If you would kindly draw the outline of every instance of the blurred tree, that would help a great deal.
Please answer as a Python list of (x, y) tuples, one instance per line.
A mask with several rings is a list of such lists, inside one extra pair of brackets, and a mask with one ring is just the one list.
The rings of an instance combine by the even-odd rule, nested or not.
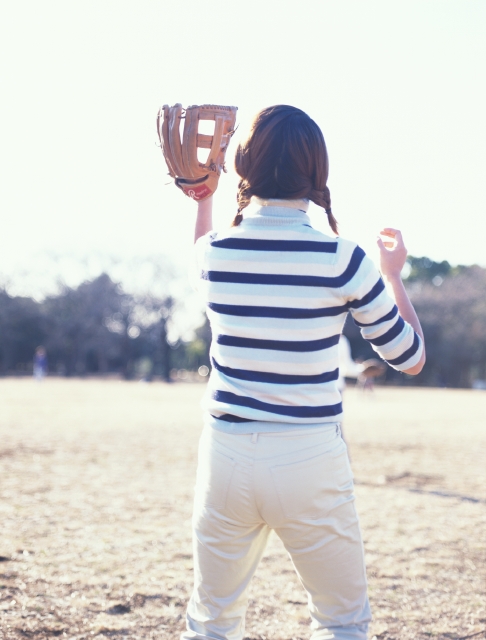
[(410, 290), (411, 298), (419, 316), (424, 330), (427, 352), (427, 362), (416, 382), (442, 386), (469, 387), (474, 379), (486, 379), (486, 269), (476, 266), (455, 269), (451, 275), (439, 282), (412, 283)]
[(435, 278), (440, 278), (442, 280), (452, 272), (452, 268), (448, 261), (436, 262), (426, 257), (420, 257), (408, 256), (407, 261), (409, 268), (409, 272), (406, 278), (407, 282), (409, 283), (417, 281), (431, 281)]
[(60, 294), (47, 298), (42, 305), (47, 327), (47, 347), (53, 369), (68, 376), (78, 374), (118, 371), (128, 380), (135, 375), (135, 363), (142, 358), (149, 358), (161, 376), (168, 380), (170, 376), (170, 349), (167, 339), (167, 325), (175, 302), (170, 295), (162, 298), (150, 293), (134, 295), (125, 293), (106, 273), (91, 281), (84, 283), (75, 288), (64, 287)]
[(49, 297), (43, 302), (42, 307), (46, 323), (48, 336), (46, 343), (51, 368), (68, 376), (90, 372), (107, 372), (111, 363), (119, 362), (123, 343), (115, 318), (123, 305), (124, 295), (118, 285), (112, 281), (108, 275), (102, 274), (93, 281), (83, 283), (76, 288), (64, 287), (58, 295)]
[(153, 365), (152, 372), (146, 379), (151, 379), (153, 373), (159, 375), (167, 382), (171, 381), (170, 373), (172, 366), (173, 350), (178, 347), (178, 343), (171, 345), (168, 338), (169, 326), (176, 303), (172, 296), (160, 297), (152, 293), (147, 293), (137, 297), (131, 297), (132, 303), (131, 312), (127, 321), (132, 323), (132, 328), (136, 328), (135, 332), (140, 331), (141, 344), (143, 354), (151, 358)]
[(29, 298), (23, 297), (11, 297), (5, 290), (0, 290), (0, 374), (5, 375), (8, 371), (21, 370), (28, 370), (31, 365), (34, 352), (36, 347), (43, 343), (46, 336), (46, 331), (39, 303)]
[(211, 368), (210, 356), (209, 353), (211, 344), (212, 336), (211, 327), (209, 321), (206, 316), (203, 325), (196, 330), (196, 339), (201, 345), (201, 351), (199, 355), (198, 364), (197, 366), (205, 365)]
[[(417, 258), (411, 256), (408, 260), (411, 270), (405, 281), (405, 285), (419, 316), (425, 335), (427, 358), (425, 367), (419, 376), (410, 379), (388, 367), (385, 378), (387, 382), (406, 384), (424, 384), (437, 386), (470, 387), (474, 379), (486, 380), (486, 269), (476, 266), (469, 267), (461, 266), (452, 267), (447, 261), (435, 262), (425, 257)], [(344, 331), (350, 342), (354, 360), (372, 357), (373, 352), (370, 345), (362, 339), (359, 329), (348, 316)]]

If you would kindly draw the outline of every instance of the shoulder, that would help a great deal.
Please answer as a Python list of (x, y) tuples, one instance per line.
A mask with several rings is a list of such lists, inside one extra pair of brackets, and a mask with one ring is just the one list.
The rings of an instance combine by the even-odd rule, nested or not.
[(361, 247), (354, 241), (341, 237), (337, 237), (336, 263), (339, 268), (343, 269), (347, 268), (349, 264), (358, 262), (361, 263), (365, 256), (365, 253)]
[(343, 236), (339, 236), (335, 238), (338, 244), (338, 250), (341, 251), (348, 249), (353, 249), (358, 246), (359, 246), (355, 241), (345, 238), (341, 237)]
[(379, 271), (374, 263), (360, 246), (354, 241), (339, 237), (336, 258), (336, 273), (341, 276), (342, 287), (354, 289), (362, 285), (367, 287), (370, 283), (375, 284), (380, 277)]
[(217, 232), (213, 230), (198, 238), (194, 245), (196, 250), (200, 250), (201, 248), (211, 244), (211, 243), (217, 236)]
[(211, 231), (200, 237), (195, 243), (194, 246), (194, 254), (197, 267), (201, 268), (204, 262), (205, 256), (213, 241), (217, 234), (215, 231)]

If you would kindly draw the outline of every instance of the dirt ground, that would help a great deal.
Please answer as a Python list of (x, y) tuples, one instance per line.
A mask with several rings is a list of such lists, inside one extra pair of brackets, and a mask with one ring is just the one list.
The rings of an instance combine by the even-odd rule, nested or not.
[[(192, 567), (190, 522), (198, 436), (201, 429), (199, 402), (205, 385), (50, 379), (40, 384), (28, 379), (2, 379), (0, 385), (0, 639), (87, 638), (176, 639), (184, 626), (184, 613), (192, 582)], [(486, 392), (379, 388), (371, 395), (350, 389), (345, 392), (345, 429), (355, 474), (357, 503), (366, 547), (370, 595), (374, 617), (369, 637), (381, 640), (486, 638)], [(273, 537), (251, 586), (246, 635), (250, 640), (307, 640), (310, 635), (305, 595), (278, 538)]]

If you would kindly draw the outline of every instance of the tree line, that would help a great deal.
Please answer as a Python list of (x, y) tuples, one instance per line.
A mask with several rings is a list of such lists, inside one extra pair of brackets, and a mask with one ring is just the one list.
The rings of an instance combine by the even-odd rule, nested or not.
[(197, 335), (193, 341), (171, 343), (168, 338), (168, 329), (177, 301), (170, 295), (128, 294), (105, 273), (76, 287), (63, 286), (60, 292), (39, 302), (27, 297), (11, 296), (4, 290), (0, 290), (0, 375), (30, 373), (34, 351), (41, 344), (47, 351), (49, 372), (65, 376), (118, 373), (127, 379), (142, 377), (149, 380), (155, 376), (169, 381), (172, 368), (195, 370), (200, 366), (208, 364), (207, 343)]
[[(57, 294), (49, 296), (40, 302), (28, 297), (12, 296), (4, 289), (0, 289), (0, 375), (31, 373), (34, 350), (41, 344), (47, 349), (49, 363), (49, 372), (65, 376), (115, 373), (128, 379), (137, 378), (170, 380), (174, 370), (196, 371), (202, 366), (209, 367), (210, 328), (206, 320), (196, 331), (192, 340), (171, 342), (168, 337), (168, 327), (174, 320), (174, 311), (179, 301), (169, 294), (129, 294), (106, 273), (75, 287), (63, 286)], [(385, 379), (390, 383), (456, 387), (480, 386), (486, 378), (486, 269), (476, 266), (451, 266), (447, 261), (435, 262), (425, 257), (410, 257), (408, 263), (409, 273), (405, 283), (424, 329), (427, 349), (427, 362), (420, 376), (410, 379), (388, 368)], [(350, 341), (353, 357), (364, 359), (375, 356), (370, 345), (364, 341), (352, 319), (348, 318), (344, 332)]]
[[(405, 286), (418, 314), (425, 335), (427, 361), (422, 372), (417, 376), (410, 378), (391, 369), (387, 369), (386, 380), (395, 383), (449, 387), (484, 387), (486, 379), (486, 269), (476, 266), (452, 266), (446, 261), (436, 262), (426, 257), (408, 257), (409, 274), (405, 281)], [(373, 358), (371, 347), (361, 338), (357, 326), (348, 318), (345, 327), (345, 333), (350, 341), (354, 358)]]

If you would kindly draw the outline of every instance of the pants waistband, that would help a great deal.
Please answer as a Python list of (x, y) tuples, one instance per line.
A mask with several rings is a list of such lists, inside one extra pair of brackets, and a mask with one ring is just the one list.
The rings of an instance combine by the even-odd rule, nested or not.
[(331, 447), (332, 449), (340, 443), (345, 446), (341, 438), (340, 423), (331, 423), (322, 428), (302, 429), (293, 429), (283, 432), (257, 432), (245, 434), (236, 434), (223, 432), (208, 425), (204, 427), (202, 436), (203, 440), (214, 442), (217, 447), (222, 447), (221, 451), (231, 451), (244, 456), (263, 455), (264, 457), (282, 454), (291, 454), (296, 451), (313, 449), (320, 450), (324, 447)]

